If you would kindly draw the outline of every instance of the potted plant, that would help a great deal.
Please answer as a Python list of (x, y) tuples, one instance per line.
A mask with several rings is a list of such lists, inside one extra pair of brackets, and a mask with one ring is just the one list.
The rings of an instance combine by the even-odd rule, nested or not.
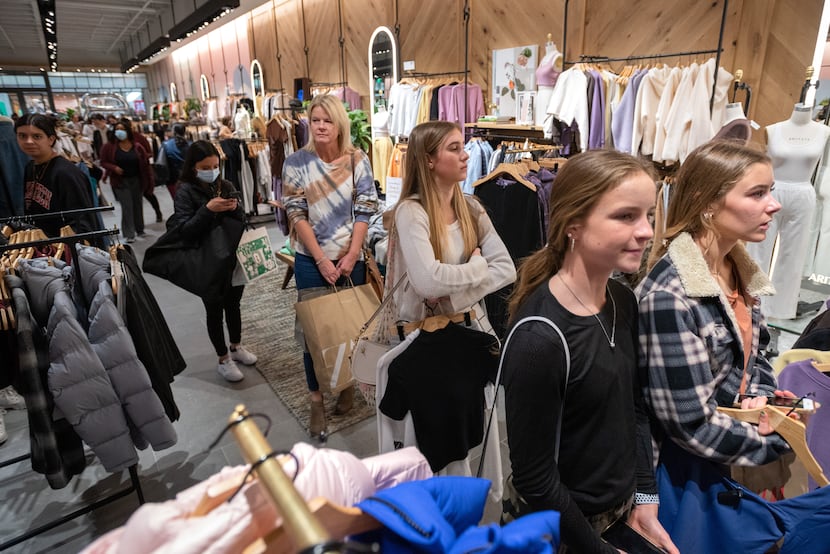
[(350, 123), (350, 131), (352, 143), (355, 147), (362, 149), (364, 152), (368, 152), (371, 142), (371, 129), (367, 115), (362, 109), (356, 109), (348, 112)]

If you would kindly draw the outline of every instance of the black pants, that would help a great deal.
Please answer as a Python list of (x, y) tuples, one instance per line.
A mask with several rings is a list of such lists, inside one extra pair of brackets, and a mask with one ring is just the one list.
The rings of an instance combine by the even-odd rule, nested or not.
[(223, 325), (223, 315), (227, 322), (229, 340), (231, 344), (237, 344), (241, 342), (241, 317), (240, 304), (245, 286), (236, 286), (229, 288), (223, 298), (214, 300), (202, 299), (206, 312), (206, 324), (209, 337), (218, 357), (224, 357), (228, 352), (228, 347), (226, 343)]

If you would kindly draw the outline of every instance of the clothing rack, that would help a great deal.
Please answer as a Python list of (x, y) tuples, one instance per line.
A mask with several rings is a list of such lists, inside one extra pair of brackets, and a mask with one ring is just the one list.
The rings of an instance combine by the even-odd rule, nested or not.
[(745, 98), (743, 106), (744, 114), (748, 116), (751, 98), (751, 89), (750, 85), (742, 80), (743, 76), (743, 69), (738, 69), (735, 73), (735, 82), (734, 80), (731, 102), (735, 103), (737, 91), (742, 89), (745, 93)]
[(443, 76), (462, 75), (466, 75), (470, 73), (469, 69), (460, 71), (444, 72), (433, 72), (435, 73), (407, 71), (404, 73), (403, 77), (407, 77), (426, 78)]
[[(717, 48), (713, 50), (705, 50), (675, 53), (671, 54), (662, 54), (639, 56), (631, 56), (624, 58), (609, 58), (601, 56), (588, 56), (588, 58), (598, 61), (625, 61), (641, 59), (655, 59), (673, 57), (678, 57), (713, 53), (716, 54), (715, 68), (715, 72), (710, 100), (710, 117), (714, 106), (714, 98), (717, 86), (717, 72), (719, 71), (721, 55), (723, 51), (723, 41), (725, 25), (728, 9), (729, 0), (724, 0), (723, 9), (720, 23), (718, 43)], [(579, 62), (567, 61), (567, 41), (569, 0), (565, 0), (564, 7), (564, 22), (562, 46), (562, 50), (563, 68), (570, 64), (572, 65)]]
[(87, 208), (68, 210), (39, 214), (13, 216), (5, 218), (0, 218), (0, 224), (4, 224), (18, 222), (37, 221), (37, 220), (60, 217), (64, 219), (69, 216), (79, 215), (107, 211), (114, 211), (114, 206), (100, 206), (91, 208)]
[[(133, 465), (128, 468), (130, 479), (130, 486), (94, 502), (86, 506), (45, 524), (37, 527), (0, 544), (0, 551), (5, 550), (97, 509), (135, 492), (140, 505), (144, 504), (145, 500), (138, 475), (137, 465)], [(116, 235), (120, 232), (116, 229), (112, 229), (78, 234), (0, 246), (0, 254), (9, 250), (47, 245), (57, 243), (67, 243), (72, 248), (74, 259), (78, 260), (76, 244), (84, 240), (109, 235)], [(101, 208), (89, 208), (51, 214), (41, 214), (29, 216), (24, 216), (2, 219), (0, 223), (19, 220), (37, 219), (50, 215), (59, 215), (63, 213), (89, 213), (105, 210)], [(0, 469), (32, 458), (29, 453), (1, 462)], [(76, 284), (80, 285), (80, 274), (77, 272)], [(83, 288), (78, 285), (78, 290), (83, 294)], [(111, 206), (104, 208), (115, 209)], [(80, 269), (76, 264), (75, 269)]]

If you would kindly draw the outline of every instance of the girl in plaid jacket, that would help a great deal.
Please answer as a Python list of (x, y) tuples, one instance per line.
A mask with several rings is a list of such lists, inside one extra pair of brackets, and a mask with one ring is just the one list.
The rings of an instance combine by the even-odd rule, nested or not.
[(714, 141), (697, 148), (682, 165), (672, 190), (664, 225), (658, 221), (654, 248), (649, 259), (649, 274), (636, 290), (639, 300), (641, 363), (647, 371), (646, 401), (656, 418), (660, 432), (691, 453), (723, 464), (758, 465), (771, 462), (790, 449), (784, 440), (772, 431), (765, 416), (757, 427), (715, 411), (718, 406), (731, 407), (741, 393), (758, 396), (740, 401), (743, 409), (766, 405), (766, 396), (778, 393), (772, 367), (760, 353), (770, 339), (757, 296), (775, 294), (769, 280), (748, 255), (742, 241), (763, 241), (769, 224), (780, 205), (771, 194), (773, 177), (770, 159), (764, 154), (734, 142)]

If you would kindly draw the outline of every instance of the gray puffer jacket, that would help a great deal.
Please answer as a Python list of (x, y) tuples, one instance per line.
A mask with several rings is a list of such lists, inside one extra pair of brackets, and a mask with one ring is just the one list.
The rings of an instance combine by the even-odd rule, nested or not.
[(21, 260), (19, 271), (28, 291), (33, 315), (38, 324), (46, 327), (49, 344), (49, 367), (47, 375), (47, 385), (55, 403), (55, 419), (63, 417), (70, 423), (84, 442), (90, 446), (108, 472), (117, 472), (137, 463), (138, 458), (120, 402), (109, 377), (100, 360), (93, 350), (86, 334), (77, 319), (77, 311), (70, 294), (72, 268), (58, 261), (52, 267), (43, 259)]
[(78, 261), (82, 283), (87, 299), (92, 299), (89, 308), (89, 341), (109, 375), (115, 391), (120, 399), (129, 423), (134, 427), (133, 439), (136, 446), (141, 449), (147, 448), (148, 441), (156, 452), (170, 447), (177, 443), (176, 431), (166, 415), (160, 399), (153, 389), (147, 370), (138, 358), (132, 338), (115, 304), (110, 279), (110, 269), (109, 254), (96, 248), (78, 246)]

